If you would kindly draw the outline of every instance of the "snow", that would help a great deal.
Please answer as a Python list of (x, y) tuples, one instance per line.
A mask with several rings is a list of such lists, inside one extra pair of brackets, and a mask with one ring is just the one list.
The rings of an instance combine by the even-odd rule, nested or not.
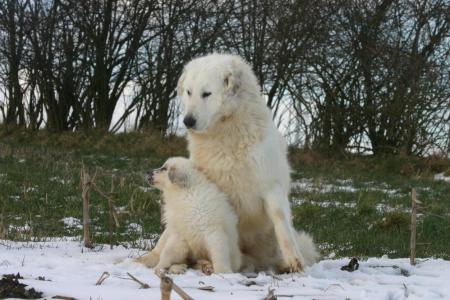
[(146, 192), (154, 191), (157, 190), (153, 187), (149, 186), (140, 186), (138, 187), (141, 191)]
[(376, 210), (381, 213), (386, 213), (397, 212), (408, 213), (412, 212), (410, 208), (405, 208), (399, 205), (395, 206), (392, 206), (385, 203), (378, 203), (376, 206)]
[(131, 223), (129, 224), (128, 224), (127, 228), (129, 232), (133, 232), (142, 233), (143, 229), (141, 225), (136, 223)]
[(450, 176), (445, 176), (445, 174), (443, 173), (438, 173), (440, 174), (435, 174), (434, 176), (434, 180), (437, 181), (443, 181), (450, 182)]
[[(205, 276), (197, 271), (189, 270), (187, 274), (172, 276), (175, 283), (181, 287), (194, 299), (263, 299), (269, 288), (274, 289), (279, 299), (347, 299), (450, 299), (450, 262), (439, 259), (423, 259), (415, 266), (409, 266), (409, 259), (391, 259), (383, 257), (360, 261), (359, 270), (352, 272), (340, 271), (341, 267), (349, 262), (349, 258), (339, 259), (326, 259), (305, 270), (303, 274), (272, 275), (263, 273), (258, 274), (256, 278), (248, 278), (241, 274), (233, 274)], [(52, 297), (56, 295), (74, 297), (78, 299), (160, 299), (159, 280), (154, 274), (152, 270), (134, 262), (132, 258), (144, 252), (134, 249), (127, 249), (120, 246), (111, 250), (107, 245), (91, 250), (81, 247), (80, 242), (68, 238), (46, 242), (16, 242), (0, 240), (0, 274), (20, 273), (24, 277), (23, 282), (31, 287), (43, 292), (46, 297)], [(128, 277), (127, 272), (150, 285), (150, 289), (140, 289), (138, 284)], [(106, 271), (111, 275), (99, 286), (95, 285), (101, 274)], [(214, 286), (213, 292), (199, 290), (203, 286)], [(40, 276), (45, 277), (45, 281), (36, 279)], [(172, 299), (182, 299), (174, 294)]]
[(29, 224), (22, 225), (24, 226), (10, 224), (8, 227), (9, 231), (14, 231), (22, 233), (30, 232), (31, 228)]
[(329, 200), (320, 201), (308, 200), (300, 198), (293, 198), (291, 201), (294, 206), (299, 206), (303, 204), (308, 204), (316, 206), (325, 207), (349, 208), (354, 208), (358, 205), (357, 204), (356, 202), (344, 202)]
[(386, 184), (384, 184), (380, 187), (373, 186), (375, 182), (364, 182), (365, 187), (361, 188), (353, 187), (351, 179), (339, 179), (335, 180), (340, 184), (334, 184), (318, 182), (311, 178), (302, 178), (291, 183), (291, 190), (298, 192), (323, 193), (343, 192), (350, 193), (356, 193), (362, 190), (369, 191), (376, 191), (381, 192), (390, 196), (402, 196), (400, 190), (392, 188)]
[(75, 228), (82, 229), (81, 221), (77, 218), (73, 217), (66, 217), (62, 219), (61, 220), (67, 228)]
[(304, 179), (299, 180), (292, 182), (291, 187), (292, 189), (301, 191), (314, 192), (326, 193), (335, 192), (347, 192), (354, 193), (358, 191), (359, 190), (350, 185), (343, 185), (323, 184), (317, 185), (315, 184), (313, 179), (304, 178)]
[(71, 184), (72, 181), (70, 180), (66, 180), (56, 176), (49, 178), (49, 181), (60, 183), (60, 184), (65, 185)]

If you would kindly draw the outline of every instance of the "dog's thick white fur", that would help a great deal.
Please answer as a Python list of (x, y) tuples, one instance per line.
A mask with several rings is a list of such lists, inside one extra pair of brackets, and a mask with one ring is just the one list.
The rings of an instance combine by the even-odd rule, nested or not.
[(241, 264), (241, 253), (239, 249), (237, 227), (238, 219), (225, 194), (220, 191), (215, 184), (211, 183), (201, 172), (196, 169), (191, 161), (185, 158), (176, 157), (168, 159), (162, 168), (154, 170), (150, 180), (152, 185), (163, 191), (165, 201), (164, 212), (166, 228), (157, 245), (147, 256), (143, 257), (139, 260), (148, 266), (163, 269), (173, 267), (168, 271), (177, 273), (182, 272), (183, 268), (176, 265), (192, 262), (196, 262), (201, 259), (210, 259), (215, 273), (227, 273), (239, 271)]
[(304, 266), (312, 264), (318, 257), (314, 244), (308, 234), (296, 232), (293, 226), (288, 195), (290, 191), (290, 170), (287, 159), (286, 146), (284, 139), (273, 124), (270, 111), (266, 106), (257, 80), (249, 65), (237, 55), (211, 54), (193, 60), (186, 65), (178, 84), (177, 92), (184, 106), (184, 121), (188, 130), (190, 158), (199, 169), (226, 194), (239, 219), (238, 229), (240, 240), (240, 247), (245, 256), (252, 258), (252, 264), (258, 269), (274, 268), (283, 271), (300, 272)]

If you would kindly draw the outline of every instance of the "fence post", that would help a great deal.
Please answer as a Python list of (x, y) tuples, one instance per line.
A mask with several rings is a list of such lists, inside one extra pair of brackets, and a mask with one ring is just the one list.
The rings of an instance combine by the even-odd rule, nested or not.
[(91, 180), (89, 174), (85, 172), (84, 165), (83, 166), (81, 172), (82, 191), (83, 207), (83, 236), (84, 246), (88, 248), (92, 248), (92, 244), (90, 239), (89, 224), (89, 192)]

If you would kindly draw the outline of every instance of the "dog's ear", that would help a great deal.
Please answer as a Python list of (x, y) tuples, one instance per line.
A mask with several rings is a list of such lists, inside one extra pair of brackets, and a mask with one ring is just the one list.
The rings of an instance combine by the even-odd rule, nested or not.
[(183, 84), (186, 76), (186, 71), (184, 68), (183, 71), (178, 81), (177, 86), (177, 96), (180, 97), (181, 97), (184, 92)]
[(188, 178), (188, 174), (177, 168), (172, 166), (172, 167), (169, 168), (168, 173), (168, 177), (169, 179), (172, 183), (181, 187), (184, 188), (188, 187), (189, 183)]
[(228, 95), (232, 96), (236, 94), (239, 90), (242, 84), (241, 82), (242, 78), (242, 71), (239, 66), (239, 65), (236, 61), (232, 60), (230, 63), (229, 68), (226, 72), (224, 78), (224, 83), (227, 96)]

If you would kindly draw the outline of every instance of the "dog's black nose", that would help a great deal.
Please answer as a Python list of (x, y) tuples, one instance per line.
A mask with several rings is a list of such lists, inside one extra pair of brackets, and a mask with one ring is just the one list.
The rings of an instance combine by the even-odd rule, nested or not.
[(183, 122), (188, 129), (191, 128), (195, 127), (196, 121), (196, 120), (192, 115), (188, 115), (184, 118)]
[(149, 170), (146, 174), (146, 178), (148, 183), (151, 185), (153, 184), (153, 173), (154, 173), (152, 169), (150, 172)]

